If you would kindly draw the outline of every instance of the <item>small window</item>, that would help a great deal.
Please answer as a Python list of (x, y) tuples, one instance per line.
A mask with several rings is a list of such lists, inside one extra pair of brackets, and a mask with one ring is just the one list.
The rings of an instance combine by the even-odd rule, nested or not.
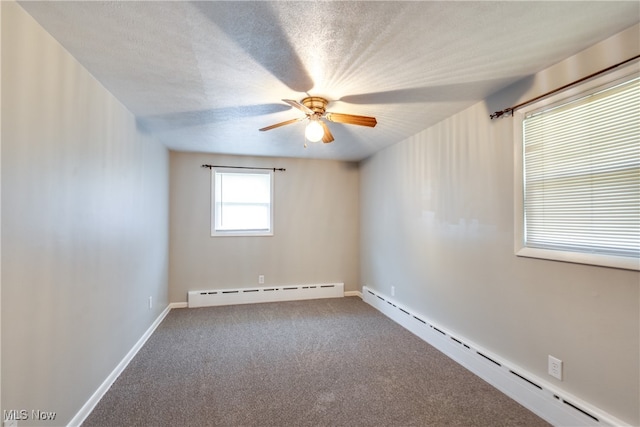
[(602, 80), (597, 87), (584, 88), (567, 99), (538, 103), (516, 112), (516, 172), (522, 175), (516, 193), (516, 255), (640, 270), (640, 79), (636, 73), (620, 79), (608, 76), (609, 82), (603, 86)]
[(212, 236), (264, 236), (273, 235), (273, 171), (266, 171), (239, 172), (232, 169), (214, 169), (212, 171)]

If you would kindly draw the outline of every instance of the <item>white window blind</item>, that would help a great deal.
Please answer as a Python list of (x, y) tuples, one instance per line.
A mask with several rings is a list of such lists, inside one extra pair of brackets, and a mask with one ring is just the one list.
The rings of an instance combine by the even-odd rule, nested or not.
[(244, 173), (213, 170), (213, 220), (212, 235), (229, 234), (270, 234), (272, 227), (272, 172)]
[(524, 225), (524, 247), (637, 258), (640, 257), (640, 78), (631, 80), (564, 104), (525, 116), (523, 123)]

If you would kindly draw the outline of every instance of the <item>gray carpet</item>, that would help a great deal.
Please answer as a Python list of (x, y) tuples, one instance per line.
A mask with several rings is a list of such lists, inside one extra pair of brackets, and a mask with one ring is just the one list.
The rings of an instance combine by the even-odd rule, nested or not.
[(356, 297), (344, 298), (172, 310), (85, 421), (83, 426), (474, 426), (547, 426), (547, 423)]

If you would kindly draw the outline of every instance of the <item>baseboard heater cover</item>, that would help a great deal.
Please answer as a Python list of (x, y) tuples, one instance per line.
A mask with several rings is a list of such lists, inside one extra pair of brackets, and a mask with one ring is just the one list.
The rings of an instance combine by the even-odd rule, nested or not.
[(436, 325), (420, 314), (414, 312), (379, 292), (363, 286), (362, 297), (365, 302), (377, 309), (388, 317), (442, 352), (510, 397), (555, 426), (603, 426), (611, 427), (628, 425), (615, 417), (563, 391), (559, 390), (547, 382), (485, 350), (463, 337), (453, 335), (441, 327)]
[(344, 297), (344, 283), (326, 283), (324, 284), (292, 285), (290, 286), (276, 286), (253, 288), (221, 289), (214, 290), (188, 291), (188, 308), (242, 304), (299, 300)]

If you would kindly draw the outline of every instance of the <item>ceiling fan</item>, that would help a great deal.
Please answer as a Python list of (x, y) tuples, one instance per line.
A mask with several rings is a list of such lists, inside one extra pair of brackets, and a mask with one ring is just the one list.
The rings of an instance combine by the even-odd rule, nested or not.
[(283, 99), (283, 101), (300, 110), (305, 113), (305, 117), (296, 118), (259, 129), (261, 131), (265, 131), (307, 119), (310, 120), (305, 131), (305, 136), (309, 141), (314, 142), (321, 140), (325, 143), (329, 143), (335, 140), (327, 125), (322, 119), (323, 118), (332, 122), (372, 127), (376, 126), (377, 122), (374, 117), (363, 116), (339, 113), (326, 112), (327, 100), (321, 97), (307, 97), (298, 102), (293, 100)]

